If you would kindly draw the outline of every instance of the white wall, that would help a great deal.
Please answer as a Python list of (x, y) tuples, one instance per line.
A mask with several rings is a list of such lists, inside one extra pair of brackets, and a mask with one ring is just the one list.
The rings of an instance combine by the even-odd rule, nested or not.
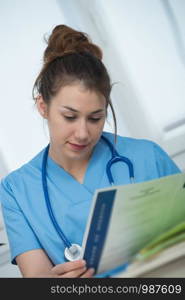
[(50, 32), (56, 24), (65, 23), (65, 19), (55, 0), (34, 0), (30, 1), (20, 0), (7, 0), (5, 1), (0, 1), (0, 34), (1, 38), (0, 73), (1, 90), (0, 107), (0, 149), (5, 159), (8, 170), (13, 170), (32, 158), (35, 154), (43, 148), (47, 142), (47, 136), (43, 129), (43, 122), (41, 118), (34, 107), (34, 102), (31, 94), (34, 81), (40, 69), (42, 62), (42, 55), (46, 45), (43, 40), (43, 35)]
[[(153, 1), (143, 0), (138, 1), (136, 0), (109, 0), (107, 1), (101, 0), (96, 1), (98, 10), (101, 9), (105, 28), (112, 38), (108, 41), (114, 44), (114, 48), (116, 48), (121, 65), (127, 70), (134, 87), (139, 95), (139, 100), (149, 115), (149, 119), (158, 127), (163, 128), (173, 121), (174, 122), (185, 117), (185, 103), (184, 99), (185, 93), (185, 53), (183, 64), (177, 49), (177, 41), (173, 24), (169, 23), (168, 11), (163, 3), (169, 1), (163, 1), (157, 0)], [(185, 43), (185, 29), (185, 1), (174, 0), (169, 2), (172, 4), (172, 10), (180, 29), (182, 38)]]

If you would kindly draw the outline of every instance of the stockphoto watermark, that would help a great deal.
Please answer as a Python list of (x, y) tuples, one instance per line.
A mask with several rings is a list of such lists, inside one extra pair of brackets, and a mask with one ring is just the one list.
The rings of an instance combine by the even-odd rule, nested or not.
[(134, 294), (138, 295), (147, 294), (180, 294), (182, 290), (182, 288), (180, 284), (176, 285), (170, 284), (172, 285), (160, 284), (148, 284), (150, 285), (145, 284), (133, 285), (129, 286), (127, 285), (119, 286), (96, 285), (90, 285), (86, 284), (82, 285), (78, 285), (72, 284), (68, 286), (61, 285), (57, 284), (50, 287), (50, 293), (53, 294), (74, 294), (78, 295), (91, 294)]

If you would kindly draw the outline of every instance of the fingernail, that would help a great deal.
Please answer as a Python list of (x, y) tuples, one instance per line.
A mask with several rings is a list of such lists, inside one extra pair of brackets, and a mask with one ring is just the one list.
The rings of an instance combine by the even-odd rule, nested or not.
[(94, 268), (90, 268), (89, 270), (92, 275), (95, 271), (95, 269)]
[(85, 266), (86, 265), (86, 261), (84, 260), (82, 260), (82, 265)]

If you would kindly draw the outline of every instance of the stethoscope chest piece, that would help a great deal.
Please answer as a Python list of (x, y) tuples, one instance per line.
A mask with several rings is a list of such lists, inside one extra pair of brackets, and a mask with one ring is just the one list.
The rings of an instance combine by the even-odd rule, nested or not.
[(73, 245), (69, 248), (66, 247), (64, 252), (65, 258), (69, 261), (73, 261), (77, 260), (82, 259), (81, 253), (82, 255), (82, 250), (81, 246), (80, 246), (77, 244), (71, 244)]

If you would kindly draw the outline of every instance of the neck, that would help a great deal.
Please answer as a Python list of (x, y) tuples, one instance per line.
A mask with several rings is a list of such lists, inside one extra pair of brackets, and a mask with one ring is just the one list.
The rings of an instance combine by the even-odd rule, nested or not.
[(72, 174), (73, 173), (78, 172), (76, 173), (80, 173), (81, 171), (86, 169), (88, 162), (90, 158), (89, 155), (87, 158), (79, 159), (74, 159), (66, 158), (63, 154), (62, 156), (61, 151), (59, 151), (50, 145), (49, 151), (48, 155), (60, 166), (66, 171)]

